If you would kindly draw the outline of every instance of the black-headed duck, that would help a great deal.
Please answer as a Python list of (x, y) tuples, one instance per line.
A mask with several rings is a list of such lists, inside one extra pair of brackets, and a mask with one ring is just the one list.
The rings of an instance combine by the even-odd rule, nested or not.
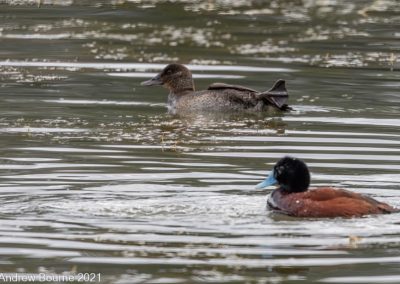
[(342, 189), (327, 187), (322, 187), (313, 189), (309, 189), (310, 179), (310, 174), (306, 164), (302, 161), (296, 158), (290, 157), (284, 157), (276, 163), (268, 178), (256, 186), (256, 188), (262, 188), (273, 185), (279, 185), (276, 189), (272, 191), (268, 198), (267, 204), (269, 208), (288, 215), (298, 217), (325, 218), (344, 217), (359, 217), (372, 214), (381, 214), (399, 212), (399, 210), (385, 203), (380, 202), (368, 196)]
[(215, 83), (209, 86), (207, 90), (199, 91), (195, 91), (194, 84), (190, 70), (183, 65), (179, 64), (169, 64), (160, 73), (150, 80), (142, 82), (141, 85), (146, 86), (161, 85), (169, 89), (168, 104), (168, 108), (171, 113), (204, 112), (210, 111), (215, 112), (233, 111), (258, 112), (266, 111), (270, 109), (287, 110), (291, 109), (287, 104), (288, 96), (284, 80), (277, 80), (270, 90), (264, 92), (260, 92), (246, 87), (221, 83)]

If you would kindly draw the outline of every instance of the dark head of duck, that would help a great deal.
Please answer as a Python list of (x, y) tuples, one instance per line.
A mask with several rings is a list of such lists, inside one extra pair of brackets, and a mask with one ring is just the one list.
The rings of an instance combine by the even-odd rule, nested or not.
[(169, 89), (172, 93), (177, 93), (185, 91), (194, 91), (194, 84), (190, 70), (183, 65), (179, 64), (169, 64), (161, 72), (151, 79), (147, 81), (142, 82), (141, 85), (146, 86), (161, 85)]
[(310, 184), (310, 173), (306, 164), (302, 160), (292, 157), (287, 156), (278, 161), (273, 168), (271, 173), (266, 180), (257, 185), (257, 188), (263, 188), (271, 185), (278, 184), (282, 190), (289, 192), (303, 192), (307, 191)]

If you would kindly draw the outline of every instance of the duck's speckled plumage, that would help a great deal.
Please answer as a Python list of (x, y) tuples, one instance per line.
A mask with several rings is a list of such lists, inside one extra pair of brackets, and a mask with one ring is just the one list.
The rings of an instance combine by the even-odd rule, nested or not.
[(194, 84), (191, 72), (184, 66), (180, 64), (170, 64), (164, 68), (162, 72), (152, 79), (141, 83), (146, 86), (155, 85), (162, 85), (170, 90), (168, 98), (168, 108), (171, 113), (204, 112), (210, 111), (211, 112), (239, 111), (250, 112), (260, 112), (272, 109), (283, 110), (291, 109), (286, 105), (288, 96), (285, 86), (285, 81), (279, 79), (270, 90), (265, 92), (259, 92), (255, 90), (241, 86), (219, 83), (215, 83), (209, 86), (207, 90), (199, 91), (195, 91)]

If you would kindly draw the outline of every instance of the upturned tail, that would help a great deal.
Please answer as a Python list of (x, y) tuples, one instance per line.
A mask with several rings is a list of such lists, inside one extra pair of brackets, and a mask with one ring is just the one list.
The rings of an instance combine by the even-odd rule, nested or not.
[(292, 108), (287, 105), (288, 100), (289, 96), (285, 86), (285, 80), (280, 79), (275, 82), (273, 86), (270, 90), (260, 93), (260, 96), (268, 101), (268, 103), (276, 107), (281, 110), (287, 111), (288, 110), (292, 110)]

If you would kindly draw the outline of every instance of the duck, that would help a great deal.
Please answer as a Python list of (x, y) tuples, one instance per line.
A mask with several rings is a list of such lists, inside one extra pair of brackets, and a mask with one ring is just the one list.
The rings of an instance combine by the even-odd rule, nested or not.
[(321, 218), (333, 218), (340, 217), (344, 218), (361, 217), (366, 215), (396, 213), (400, 210), (382, 202), (380, 202), (368, 196), (339, 188), (327, 187), (322, 187), (309, 189), (310, 181), (310, 172), (305, 162), (295, 157), (285, 156), (276, 163), (268, 177), (256, 186), (257, 190), (274, 185), (278, 185), (269, 195), (267, 202), (267, 207), (272, 210), (277, 212), (296, 217)]
[(288, 98), (288, 93), (285, 86), (285, 81), (281, 79), (276, 81), (272, 88), (265, 92), (261, 92), (245, 87), (237, 85), (231, 85), (223, 83), (215, 83), (210, 85), (207, 90), (195, 91), (194, 83), (191, 72), (186, 66), (176, 63), (168, 65), (158, 74), (154, 78), (140, 83), (143, 86), (163, 86), (169, 89), (168, 104), (168, 111), (173, 114), (181, 113), (204, 112), (227, 112), (231, 111), (248, 112), (262, 112), (270, 110), (274, 110), (287, 111), (291, 109), (287, 104)]

